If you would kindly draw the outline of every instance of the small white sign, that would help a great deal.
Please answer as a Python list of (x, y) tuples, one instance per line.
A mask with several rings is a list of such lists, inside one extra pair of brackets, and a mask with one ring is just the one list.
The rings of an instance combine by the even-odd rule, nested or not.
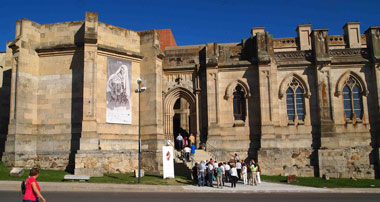
[(174, 178), (174, 166), (173, 155), (174, 157), (173, 147), (171, 146), (164, 146), (162, 147), (163, 157), (163, 178)]

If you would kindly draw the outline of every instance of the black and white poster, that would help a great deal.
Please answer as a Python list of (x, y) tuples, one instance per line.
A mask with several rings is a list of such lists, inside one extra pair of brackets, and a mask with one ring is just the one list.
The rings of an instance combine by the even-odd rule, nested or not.
[(106, 97), (107, 103), (106, 118), (106, 122), (111, 123), (130, 124), (132, 123), (131, 98), (131, 91), (130, 87), (131, 75), (131, 62), (126, 60), (117, 59), (109, 57), (107, 59), (107, 93)]

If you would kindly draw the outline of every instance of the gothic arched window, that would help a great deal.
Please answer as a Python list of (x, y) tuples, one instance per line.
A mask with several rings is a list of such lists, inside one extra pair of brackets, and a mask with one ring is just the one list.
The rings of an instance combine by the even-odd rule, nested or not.
[(343, 88), (343, 98), (344, 110), (345, 118), (351, 120), (355, 117), (356, 118), (361, 119), (362, 117), (362, 98), (360, 92), (360, 88), (358, 83), (357, 80), (350, 76), (345, 83), (344, 87)]
[(242, 90), (242, 87), (238, 85), (237, 85), (233, 94), (233, 107), (234, 119), (237, 120), (241, 120), (245, 121), (246, 115), (246, 107), (245, 94)]
[(288, 120), (290, 121), (294, 121), (298, 120), (300, 121), (304, 121), (305, 117), (305, 104), (303, 96), (304, 92), (304, 90), (300, 83), (297, 79), (293, 78), (291, 82), (287, 85), (289, 86), (286, 91), (286, 101)]

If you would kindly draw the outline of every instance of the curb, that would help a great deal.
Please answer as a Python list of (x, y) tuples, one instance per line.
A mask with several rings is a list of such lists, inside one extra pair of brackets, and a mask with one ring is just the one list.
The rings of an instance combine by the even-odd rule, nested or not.
[[(272, 182), (273, 186), (249, 188), (251, 187), (238, 187), (236, 190), (226, 186), (224, 189), (220, 189), (208, 187), (199, 187), (191, 185), (184, 186), (166, 185), (140, 185), (118, 184), (94, 183), (66, 182), (38, 182), (43, 192), (153, 192), (155, 193), (160, 192), (165, 193), (169, 192), (192, 193), (243, 193), (247, 194), (252, 193), (359, 193), (380, 193), (380, 188), (318, 188), (306, 187), (291, 185), (283, 185), (275, 186), (276, 184)], [(20, 191), (20, 181), (0, 181), (0, 191)]]

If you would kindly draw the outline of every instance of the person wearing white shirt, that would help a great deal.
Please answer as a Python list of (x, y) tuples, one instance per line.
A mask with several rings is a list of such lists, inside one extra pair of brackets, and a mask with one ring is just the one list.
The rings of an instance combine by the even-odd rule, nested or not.
[(244, 184), (248, 184), (247, 172), (247, 170), (248, 172), (247, 167), (245, 163), (243, 163), (242, 168), (242, 174), (243, 182)]
[(215, 169), (219, 167), (217, 161), (215, 161), (213, 165), (215, 170), (217, 170)]
[(240, 161), (241, 160), (237, 160), (236, 165), (236, 167), (238, 175), (238, 180), (242, 179), (241, 178), (241, 173), (242, 165)]
[(238, 173), (237, 175), (237, 170), (234, 164), (233, 166), (232, 164), (232, 168), (230, 169), (231, 179), (231, 186), (232, 188), (236, 188), (236, 184)]
[(208, 181), (209, 179), (208, 183), (210, 184), (207, 184), (211, 187), (213, 187), (213, 179), (214, 167), (212, 163), (210, 161), (208, 164), (207, 174), (208, 176)]
[(183, 138), (181, 134), (178, 134), (177, 138), (176, 136), (177, 145), (177, 149), (180, 151), (182, 150), (182, 144)]
[(226, 182), (230, 182), (230, 169), (231, 169), (229, 164), (225, 163), (224, 165), (225, 169), (225, 180)]
[(184, 153), (186, 161), (187, 161), (188, 163), (190, 154), (191, 150), (189, 146), (188, 148), (187, 145), (184, 149)]

